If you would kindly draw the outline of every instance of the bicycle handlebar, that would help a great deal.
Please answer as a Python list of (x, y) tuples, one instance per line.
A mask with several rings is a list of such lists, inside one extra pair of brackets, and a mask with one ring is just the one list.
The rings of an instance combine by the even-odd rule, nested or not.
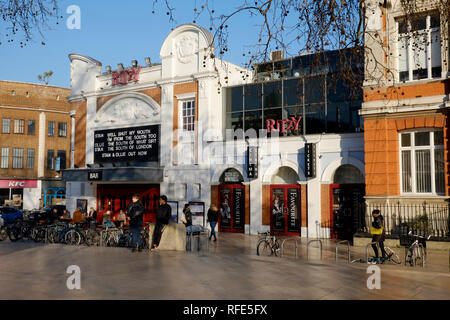
[(413, 234), (411, 230), (408, 234), (410, 236), (423, 239), (429, 240), (431, 237), (431, 235), (430, 235), (427, 237), (426, 238), (423, 236)]

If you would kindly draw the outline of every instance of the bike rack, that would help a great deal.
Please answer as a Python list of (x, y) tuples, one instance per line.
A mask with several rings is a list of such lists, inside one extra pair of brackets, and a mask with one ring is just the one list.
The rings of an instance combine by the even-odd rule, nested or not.
[(282, 258), (284, 254), (284, 245), (286, 241), (295, 241), (295, 258), (298, 258), (298, 239), (292, 238), (288, 238), (290, 239), (284, 239), (282, 242), (281, 247), (280, 258)]
[(343, 241), (338, 241), (336, 244), (335, 257), (336, 263), (338, 260), (338, 254), (339, 244), (347, 244), (348, 261), (350, 264), (351, 260), (350, 246), (350, 242), (347, 240), (341, 240)]
[(322, 260), (322, 241), (319, 239), (312, 239), (307, 242), (307, 258), (309, 261), (309, 247), (312, 242), (319, 242), (320, 254), (320, 260)]
[[(425, 251), (423, 246), (420, 242), (417, 246), (418, 246), (418, 250), (421, 250), (421, 255), (422, 259), (421, 265), (422, 263), (422, 268), (426, 267), (425, 266), (425, 258), (426, 260)], [(410, 248), (409, 247), (405, 247), (405, 259), (404, 257), (405, 263), (405, 267), (407, 262), (407, 258), (408, 252)], [(450, 255), (449, 257), (449, 268), (450, 266)]]
[(376, 244), (379, 248), (379, 242), (377, 241), (373, 242), (372, 242), (366, 245), (365, 251), (366, 257), (366, 263), (369, 264), (371, 263), (369, 263), (368, 250), (369, 246), (374, 245), (372, 244)]

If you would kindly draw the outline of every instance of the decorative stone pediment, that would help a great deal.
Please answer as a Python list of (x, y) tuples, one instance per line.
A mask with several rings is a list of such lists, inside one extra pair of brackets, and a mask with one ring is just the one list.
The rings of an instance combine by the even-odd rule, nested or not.
[(97, 113), (94, 120), (98, 127), (115, 125), (143, 123), (148, 124), (160, 123), (160, 105), (150, 97), (144, 94), (138, 93), (128, 93), (116, 97), (108, 101)]

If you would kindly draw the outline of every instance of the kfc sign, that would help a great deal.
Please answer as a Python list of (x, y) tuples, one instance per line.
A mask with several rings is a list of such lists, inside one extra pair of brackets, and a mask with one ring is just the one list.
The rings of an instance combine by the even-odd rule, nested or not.
[(0, 188), (17, 188), (19, 189), (24, 188), (37, 188), (37, 180), (0, 180)]
[(112, 86), (119, 85), (117, 84), (123, 85), (127, 84), (130, 82), (137, 82), (139, 79), (139, 74), (141, 70), (142, 67), (138, 67), (136, 70), (133, 66), (132, 68), (120, 71), (113, 71), (112, 74)]
[(300, 122), (303, 116), (299, 116), (298, 119), (296, 117), (292, 117), (289, 119), (276, 120), (272, 119), (267, 119), (266, 122), (267, 133), (271, 133), (271, 131), (277, 131), (282, 133), (286, 133), (289, 129), (290, 130), (298, 131), (299, 129)]

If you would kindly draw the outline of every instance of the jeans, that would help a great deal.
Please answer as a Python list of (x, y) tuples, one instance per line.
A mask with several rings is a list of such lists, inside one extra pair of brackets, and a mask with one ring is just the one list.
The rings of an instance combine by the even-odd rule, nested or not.
[(162, 224), (156, 223), (155, 228), (153, 234), (152, 248), (157, 247), (158, 247), (162, 236), (162, 234), (166, 225), (164, 224)]
[(211, 230), (211, 234), (210, 239), (214, 236), (215, 239), (217, 239), (215, 231), (215, 228), (217, 224), (217, 221), (210, 221)]
[(132, 247), (134, 248), (138, 247), (136, 246), (142, 247), (142, 239), (141, 232), (143, 228), (143, 226), (142, 225), (139, 225), (135, 226), (130, 226), (130, 230), (132, 237)]

